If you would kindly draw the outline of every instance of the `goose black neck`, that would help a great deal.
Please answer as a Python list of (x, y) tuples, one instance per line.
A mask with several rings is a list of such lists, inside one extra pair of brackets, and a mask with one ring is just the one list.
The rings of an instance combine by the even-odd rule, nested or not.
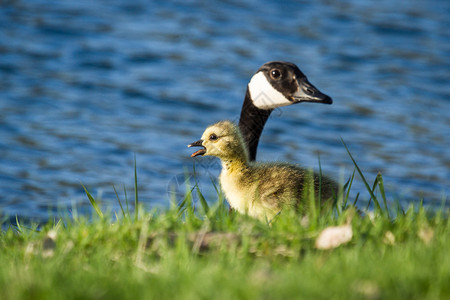
[(255, 161), (256, 157), (257, 148), (262, 131), (267, 120), (272, 111), (273, 110), (265, 110), (257, 108), (253, 103), (248, 88), (247, 89), (246, 94), (242, 108), (240, 117), (239, 126), (240, 130), (249, 153), (249, 161)]

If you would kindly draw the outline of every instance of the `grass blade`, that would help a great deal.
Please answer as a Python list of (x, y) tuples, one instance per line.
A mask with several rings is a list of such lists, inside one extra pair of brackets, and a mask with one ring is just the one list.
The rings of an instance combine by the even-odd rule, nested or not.
[(23, 230), (19, 222), (17, 215), (16, 216), (16, 226), (20, 234), (21, 232), (22, 234)]
[(358, 172), (358, 173), (363, 181), (363, 182), (371, 197), (380, 209), (378, 200), (373, 192), (359, 167), (353, 157), (343, 139), (341, 137), (341, 140), (349, 155)]
[[(375, 190), (378, 185), (378, 177), (376, 177), (372, 186), (372, 192), (375, 196)], [(373, 199), (377, 210), (381, 211), (381, 205), (380, 207), (379, 203), (376, 198), (374, 199)], [(369, 200), (369, 202), (367, 206), (367, 209), (369, 209), (372, 199), (372, 196)]]
[(384, 208), (389, 219), (390, 217), (390, 215), (387, 203), (386, 194), (385, 196), (384, 182), (381, 173), (378, 173), (377, 177), (378, 181), (378, 184), (381, 196), (383, 200), (384, 206)]
[(205, 215), (207, 215), (209, 211), (209, 206), (206, 200), (201, 192), (199, 187), (197, 178), (195, 170), (195, 164), (193, 169), (194, 173), (195, 183), (195, 188), (201, 204), (204, 211)]
[(194, 187), (190, 189), (187, 187), (188, 192), (186, 194), (184, 198), (178, 207), (178, 217), (182, 215), (188, 209), (192, 202), (192, 193), (195, 187)]
[(344, 201), (344, 207), (346, 207), (348, 202), (350, 192), (354, 178), (356, 170), (354, 170), (352, 174), (351, 179), (349, 180), (344, 188), (344, 190), (347, 189), (347, 191)]
[(207, 215), (209, 211), (209, 207), (207, 202), (206, 201), (206, 200), (201, 192), (199, 187), (197, 183), (196, 185), (197, 194), (199, 198), (199, 199), (205, 214)]
[(89, 192), (83, 184), (81, 182), (82, 187), (83, 187), (85, 192), (87, 196), (90, 201), (91, 204), (95, 210), (97, 214), (100, 218), (103, 218), (103, 214), (101, 210), (98, 206), (94, 198)]
[(126, 219), (126, 215), (121, 202), (117, 192), (114, 185), (113, 184), (113, 188), (118, 201), (123, 215)]
[(130, 216), (129, 208), (129, 204), (127, 195), (126, 188), (125, 184), (123, 185), (124, 191), (125, 200), (126, 206), (126, 210), (127, 216)]
[(136, 154), (134, 157), (134, 180), (135, 198), (135, 220), (139, 219), (138, 218), (139, 203), (138, 198), (138, 193), (137, 176), (136, 158)]
[(353, 205), (355, 208), (360, 195), (360, 193), (357, 193), (357, 194), (353, 203)]
[(317, 226), (318, 220), (318, 216), (320, 216), (320, 203), (317, 203), (317, 200), (315, 196), (314, 181), (314, 175), (312, 171), (308, 172), (305, 182), (308, 183), (304, 189), (306, 193), (306, 198), (304, 198), (309, 200), (309, 204), (308, 211), (309, 215), (314, 226)]
[(319, 170), (319, 192), (318, 196), (319, 200), (319, 203), (322, 203), (322, 171), (321, 166), (320, 155), (318, 156)]

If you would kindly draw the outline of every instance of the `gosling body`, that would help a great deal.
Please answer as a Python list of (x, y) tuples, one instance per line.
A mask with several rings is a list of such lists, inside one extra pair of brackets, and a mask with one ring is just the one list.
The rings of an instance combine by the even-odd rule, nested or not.
[(322, 199), (326, 200), (332, 197), (337, 191), (337, 186), (335, 182), (325, 177), (321, 177), (321, 184), (319, 184), (319, 176), (308, 171), (296, 165), (276, 162), (264, 163), (250, 161), (242, 136), (237, 126), (229, 121), (222, 121), (208, 127), (202, 135), (202, 139), (189, 145), (203, 147), (191, 156), (210, 155), (220, 157), (222, 164), (222, 170), (219, 177), (220, 184), (227, 200), (231, 207), (241, 213), (263, 220), (270, 220), (284, 209), (298, 209), (300, 205), (307, 204), (304, 200), (305, 190), (309, 183), (314, 185), (314, 192), (318, 197), (320, 185)]

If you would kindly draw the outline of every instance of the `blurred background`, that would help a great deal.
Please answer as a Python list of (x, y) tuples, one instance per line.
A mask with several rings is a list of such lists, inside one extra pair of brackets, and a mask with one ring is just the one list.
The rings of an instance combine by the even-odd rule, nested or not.
[[(168, 206), (171, 194), (184, 191), (184, 176), (191, 173), (195, 162), (199, 180), (209, 202), (216, 200), (210, 179), (220, 172), (218, 161), (205, 158), (191, 159), (187, 144), (198, 139), (207, 125), (222, 119), (238, 120), (248, 80), (263, 63), (274, 59), (295, 62), (317, 88), (334, 98), (331, 106), (307, 103), (275, 110), (268, 122), (259, 145), (258, 160), (284, 160), (318, 170), (319, 154), (323, 173), (343, 180), (351, 176), (354, 167), (340, 139), (344, 140), (371, 184), (378, 172), (382, 173), (391, 201), (398, 199), (404, 205), (423, 200), (427, 205), (438, 206), (449, 196), (450, 157), (450, 1), (433, 0), (425, 1), (264, 1), (165, 1), (88, 0), (31, 1), (0, 1), (0, 214), (42, 218), (68, 210), (74, 205), (86, 212), (91, 208), (80, 182), (114, 211), (118, 209), (113, 184), (123, 201), (125, 186), (130, 202), (134, 199), (134, 156), (136, 156), (140, 200), (147, 206)], [(361, 204), (369, 200), (359, 177), (352, 188), (352, 199), (361, 191)]]

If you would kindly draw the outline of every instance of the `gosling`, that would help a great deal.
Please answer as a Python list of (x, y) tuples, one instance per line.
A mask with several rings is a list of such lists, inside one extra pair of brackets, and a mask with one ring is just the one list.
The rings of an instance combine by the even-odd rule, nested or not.
[(207, 155), (218, 157), (223, 165), (219, 180), (226, 199), (231, 207), (239, 212), (264, 221), (270, 221), (284, 209), (295, 209), (299, 211), (300, 207), (307, 208), (309, 200), (303, 199), (308, 190), (308, 183), (314, 182), (314, 193), (317, 200), (319, 195), (319, 187), (321, 187), (321, 196), (323, 204), (337, 194), (337, 184), (332, 180), (316, 174), (312, 174), (306, 170), (292, 164), (275, 162), (265, 163), (254, 162), (249, 160), (249, 156), (242, 136), (238, 127), (229, 121), (221, 121), (208, 127), (203, 134), (201, 139), (188, 145), (188, 147), (201, 147), (201, 149), (193, 153), (191, 157)]

